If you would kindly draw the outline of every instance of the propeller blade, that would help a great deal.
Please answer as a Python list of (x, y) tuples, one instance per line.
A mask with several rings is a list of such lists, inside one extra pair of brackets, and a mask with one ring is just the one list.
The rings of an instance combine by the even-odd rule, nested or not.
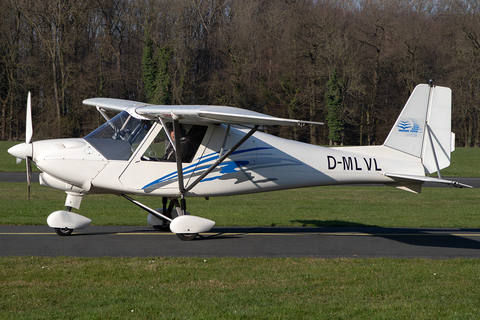
[(30, 156), (29, 158), (27, 155), (26, 159), (27, 177), (27, 194), (28, 202), (30, 199), (30, 193), (31, 183), (32, 167), (32, 163), (31, 165), (32, 160)]
[[(26, 122), (26, 144), (30, 144), (32, 139), (33, 133), (32, 117), (31, 104), (31, 93), (29, 90), (27, 99)], [(32, 157), (28, 156), (26, 156), (27, 180), (27, 194), (28, 202), (30, 199), (31, 180), (32, 170)]]
[(28, 92), (27, 104), (26, 121), (26, 142), (27, 144), (30, 143), (33, 135), (32, 114), (31, 116), (31, 94), (32, 93)]

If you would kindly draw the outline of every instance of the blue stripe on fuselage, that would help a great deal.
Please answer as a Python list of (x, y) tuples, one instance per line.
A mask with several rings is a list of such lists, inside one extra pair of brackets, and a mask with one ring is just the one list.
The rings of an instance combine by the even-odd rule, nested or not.
[[(204, 164), (219, 159), (219, 153), (212, 153), (202, 157), (198, 158), (196, 163), (188, 166), (183, 169), (183, 176), (192, 173), (197, 170), (206, 169), (210, 166), (206, 166), (200, 167)], [(222, 174), (236, 172), (235, 169), (241, 166), (246, 166), (249, 162), (248, 160), (238, 160), (232, 161), (222, 162), (219, 166), (221, 169), (220, 173)], [(168, 181), (174, 179), (178, 177), (177, 171), (174, 171), (144, 186), (142, 189), (145, 189), (157, 184)], [(255, 151), (270, 149), (274, 149), (270, 147), (259, 147), (257, 148), (252, 148), (235, 151), (230, 155), (246, 154), (244, 153)], [(209, 181), (214, 180), (219, 178), (220, 176), (208, 178), (201, 180), (204, 181)]]

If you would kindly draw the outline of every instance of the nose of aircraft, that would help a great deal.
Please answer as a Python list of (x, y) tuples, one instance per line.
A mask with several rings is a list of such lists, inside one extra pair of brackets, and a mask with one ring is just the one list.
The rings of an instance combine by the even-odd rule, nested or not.
[(8, 149), (8, 153), (9, 153), (17, 158), (22, 159), (26, 159), (26, 157), (33, 157), (33, 145), (30, 143), (23, 143), (16, 145)]

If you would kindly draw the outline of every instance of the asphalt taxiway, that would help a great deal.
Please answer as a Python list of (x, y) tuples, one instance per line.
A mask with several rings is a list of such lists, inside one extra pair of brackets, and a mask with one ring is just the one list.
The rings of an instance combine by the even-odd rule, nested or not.
[(64, 237), (57, 236), (52, 229), (46, 226), (0, 226), (0, 256), (32, 256), (111, 257), (273, 257), (357, 258), (387, 257), (392, 258), (431, 258), (435, 259), (456, 258), (480, 258), (480, 229), (397, 228), (361, 227), (342, 228), (322, 227), (303, 227), (293, 228), (271, 227), (215, 227), (210, 232), (200, 235), (195, 241), (182, 241), (172, 234), (154, 231), (151, 227), (125, 226), (90, 226), (82, 230), (75, 230), (72, 235)]

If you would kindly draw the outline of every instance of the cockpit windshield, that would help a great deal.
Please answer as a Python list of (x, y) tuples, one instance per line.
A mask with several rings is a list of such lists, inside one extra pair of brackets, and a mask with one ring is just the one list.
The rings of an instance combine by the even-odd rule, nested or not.
[(123, 111), (95, 130), (86, 136), (85, 139), (86, 140), (109, 160), (128, 160), (145, 136), (151, 127), (151, 121), (141, 120), (131, 116), (128, 112)]

